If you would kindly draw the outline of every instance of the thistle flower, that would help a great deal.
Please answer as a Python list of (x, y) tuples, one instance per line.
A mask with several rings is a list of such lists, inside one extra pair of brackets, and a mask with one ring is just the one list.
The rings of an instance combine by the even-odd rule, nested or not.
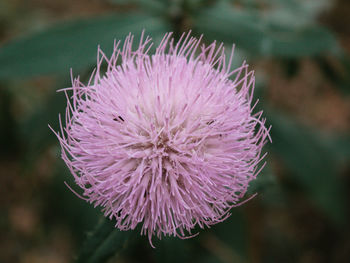
[[(231, 71), (232, 52), (227, 62), (222, 44), (200, 45), (201, 39), (196, 39), (189, 34), (185, 35), (176, 43), (169, 32), (164, 37), (153, 55), (149, 54), (152, 43), (149, 37), (144, 39), (143, 34), (136, 50), (132, 48), (133, 36), (129, 35), (120, 49), (120, 42), (114, 44), (113, 55), (108, 58), (99, 48), (97, 59), (97, 67), (86, 86), (78, 78), (72, 79), (72, 87), (63, 89), (67, 97), (67, 104), (65, 124), (61, 124), (61, 133), (56, 133), (62, 148), (62, 157), (74, 177), (76, 183), (83, 191), (83, 198), (96, 206), (101, 206), (105, 216), (115, 220), (115, 227), (121, 230), (134, 229), (138, 224), (142, 225), (141, 234), (148, 235), (150, 242), (153, 235), (168, 235), (186, 237), (197, 224), (202, 228), (226, 220), (230, 209), (241, 204), (241, 199), (246, 192), (250, 181), (257, 177), (261, 153), (269, 133), (265, 127), (261, 112), (253, 114), (252, 98), (254, 86), (254, 75), (246, 63)], [(107, 62), (106, 72), (101, 75), (101, 64)], [(68, 97), (68, 91), (72, 92), (72, 96)]]

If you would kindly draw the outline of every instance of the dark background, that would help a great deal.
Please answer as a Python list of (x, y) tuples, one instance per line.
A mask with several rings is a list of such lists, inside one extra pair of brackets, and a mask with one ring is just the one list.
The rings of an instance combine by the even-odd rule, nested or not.
[[(0, 0), (0, 262), (47, 263), (71, 262), (79, 256), (81, 262), (174, 262), (350, 262), (349, 192), (350, 180), (350, 59), (350, 0), (243, 0), (239, 1), (191, 0), (133, 0)], [(197, 37), (203, 32), (205, 42), (224, 41), (228, 50), (234, 42), (237, 47), (235, 66), (246, 59), (257, 76), (256, 97), (260, 99), (259, 108), (264, 110), (267, 123), (272, 126), (271, 134), (273, 142), (264, 148), (268, 151), (267, 166), (249, 188), (249, 194), (258, 193), (257, 197), (240, 207), (232, 209), (232, 217), (210, 229), (201, 230), (199, 236), (189, 240), (167, 238), (154, 242), (157, 248), (152, 250), (147, 239), (136, 232), (124, 243), (125, 233), (115, 232), (110, 224), (101, 222), (99, 211), (78, 198), (65, 187), (64, 180), (74, 186), (72, 178), (60, 157), (59, 143), (47, 125), (58, 128), (58, 113), (63, 113), (66, 105), (64, 95), (55, 91), (70, 85), (69, 69), (86, 81), (94, 67), (98, 43), (108, 55), (115, 39), (123, 39), (130, 32), (138, 36), (143, 28), (157, 42), (166, 31), (173, 31), (176, 36), (190, 28)], [(108, 230), (98, 249), (85, 240), (97, 224)], [(94, 232), (102, 233), (101, 227)]]

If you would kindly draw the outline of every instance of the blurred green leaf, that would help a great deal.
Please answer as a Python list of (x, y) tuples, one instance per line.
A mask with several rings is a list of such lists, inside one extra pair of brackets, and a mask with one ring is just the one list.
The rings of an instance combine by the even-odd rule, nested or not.
[(263, 169), (257, 177), (257, 178), (250, 183), (249, 186), (247, 194), (250, 195), (252, 195), (258, 192), (266, 191), (268, 192), (269, 191), (268, 189), (273, 185), (277, 183), (276, 180), (275, 176), (274, 176), (272, 171), (268, 163), (267, 163)]
[(282, 23), (286, 25), (303, 25), (312, 23), (316, 22), (318, 16), (324, 11), (331, 6), (330, 1), (326, 0), (309, 1), (289, 0), (252, 0), (258, 5), (264, 5), (264, 16), (270, 21), (274, 21), (277, 23)]
[[(210, 229), (203, 233), (203, 238), (207, 233), (212, 234), (217, 238), (211, 240), (215, 245), (216, 247), (226, 249), (228, 258), (230, 258), (230, 262), (245, 262), (248, 258), (248, 236), (247, 221), (242, 212), (243, 207), (238, 208), (233, 208), (230, 212), (232, 215), (224, 221), (214, 226)], [(199, 237), (201, 240), (202, 236)]]
[(106, 262), (110, 258), (120, 252), (126, 244), (133, 232), (134, 231), (121, 231), (115, 228), (113, 222), (106, 218), (102, 218), (100, 222), (96, 227), (94, 231), (90, 234), (84, 243), (77, 258), (76, 263), (93, 263)]
[[(47, 174), (49, 182), (41, 191), (40, 195), (43, 200), (43, 215), (45, 224), (48, 229), (57, 224), (67, 227), (77, 243), (81, 243), (85, 240), (86, 234), (85, 236), (86, 231), (94, 228), (101, 214), (101, 212), (90, 204), (79, 198), (71, 191), (67, 187), (64, 182), (65, 182), (79, 192), (80, 188), (76, 186), (74, 179), (69, 170), (66, 166), (63, 160), (59, 160), (59, 148), (58, 146), (52, 150), (56, 150), (57, 162), (52, 169), (51, 173)], [(28, 180), (28, 177), (23, 180)]]
[(69, 72), (70, 67), (78, 71), (92, 64), (96, 61), (97, 45), (100, 44), (102, 49), (108, 54), (112, 51), (114, 39), (124, 39), (130, 31), (137, 39), (143, 29), (154, 38), (159, 38), (159, 36), (170, 30), (169, 26), (165, 21), (158, 17), (136, 13), (127, 14), (117, 14), (92, 18), (63, 22), (56, 25), (44, 31), (19, 38), (7, 44), (0, 49), (0, 63), (7, 66), (0, 67), (0, 78), (16, 78), (33, 76), (52, 73)]
[(152, 12), (159, 14), (166, 9), (166, 3), (163, 3), (166, 1), (158, 0), (107, 0), (110, 2), (114, 4), (120, 5), (135, 4), (142, 8), (143, 8)]
[(270, 146), (273, 153), (284, 162), (293, 173), (295, 177), (291, 178), (300, 184), (311, 201), (327, 214), (333, 220), (338, 223), (344, 223), (346, 216), (346, 207), (344, 201), (344, 190), (342, 182), (338, 176), (338, 172), (339, 156), (334, 154), (336, 145), (329, 141), (325, 143), (326, 138), (316, 131), (301, 125), (284, 116), (272, 111), (268, 111), (267, 118), (272, 126), (272, 130), (271, 135), (273, 142)]
[(286, 203), (286, 196), (274, 173), (269, 164), (269, 156), (267, 156), (266, 161), (266, 165), (257, 178), (250, 183), (246, 196), (250, 196), (254, 194), (258, 194), (251, 202), (256, 202), (253, 200), (261, 200), (264, 205), (272, 207), (280, 206), (284, 206)]
[(291, 57), (310, 56), (332, 51), (337, 50), (338, 46), (335, 39), (331, 33), (323, 27), (315, 25), (311, 25), (300, 27), (296, 27), (285, 25), (266, 19), (261, 11), (254, 10), (238, 9), (225, 2), (220, 2), (210, 8), (199, 11), (195, 17), (194, 24), (194, 29), (199, 32), (205, 34), (206, 38), (213, 40), (215, 39), (229, 43), (235, 43), (240, 48), (244, 49), (252, 54), (262, 56), (270, 56)]
[(297, 0), (218, 0), (223, 1), (234, 3), (238, 3), (242, 6), (252, 8), (262, 8), (265, 10), (279, 10), (283, 9), (289, 13), (293, 13), (298, 12), (300, 16), (309, 16), (308, 20), (315, 19), (315, 16), (319, 15), (323, 11), (331, 6), (332, 3), (328, 0), (303, 1)]
[[(19, 128), (19, 133), (22, 143), (25, 147), (25, 153), (23, 163), (25, 171), (30, 171), (32, 167), (36, 162), (36, 160), (53, 142), (57, 141), (56, 136), (52, 133), (48, 127), (48, 123), (54, 130), (59, 131), (59, 125), (58, 116), (60, 113), (63, 117), (66, 105), (66, 96), (62, 93), (58, 93), (53, 89), (43, 104), (38, 106), (35, 112), (27, 119), (20, 123)], [(68, 87), (70, 81), (66, 78), (62, 79), (59, 79), (54, 87), (56, 89)]]
[(194, 240), (191, 239), (187, 240), (183, 240), (176, 237), (164, 237), (160, 240), (154, 240), (154, 244), (156, 248), (153, 252), (155, 255), (156, 262), (178, 263), (179, 262), (192, 262), (193, 252), (194, 254), (193, 248), (192, 248)]

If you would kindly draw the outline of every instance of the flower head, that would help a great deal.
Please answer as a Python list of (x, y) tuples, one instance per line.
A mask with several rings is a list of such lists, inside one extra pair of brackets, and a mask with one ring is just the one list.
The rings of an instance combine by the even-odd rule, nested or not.
[[(138, 224), (142, 224), (142, 234), (147, 234), (151, 242), (152, 235), (171, 235), (185, 237), (197, 224), (201, 227), (213, 225), (227, 218), (230, 208), (237, 206), (247, 190), (249, 182), (257, 177), (262, 148), (269, 136), (260, 113), (253, 114), (252, 99), (254, 84), (254, 75), (246, 63), (231, 71), (232, 54), (227, 63), (222, 43), (218, 47), (215, 42), (208, 46), (200, 45), (201, 39), (196, 39), (186, 34), (176, 44), (170, 34), (166, 34), (154, 53), (150, 55), (151, 39), (142, 37), (135, 51), (132, 47), (133, 36), (129, 35), (123, 45), (115, 42), (113, 55), (109, 59), (102, 51), (98, 50), (97, 69), (86, 86), (77, 78), (73, 79), (71, 88), (64, 89), (65, 93), (72, 90), (72, 96), (67, 98), (66, 122), (61, 125), (61, 133), (56, 133), (62, 148), (62, 157), (73, 175), (77, 184), (82, 188), (84, 199), (96, 206), (103, 207), (104, 215), (115, 220), (115, 226), (121, 230), (134, 229)], [(101, 64), (107, 62), (106, 72), (101, 74)]]

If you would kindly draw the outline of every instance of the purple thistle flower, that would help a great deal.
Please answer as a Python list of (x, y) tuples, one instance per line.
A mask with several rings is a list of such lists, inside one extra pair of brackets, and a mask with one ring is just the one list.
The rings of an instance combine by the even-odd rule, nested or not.
[[(240, 200), (247, 190), (249, 182), (255, 178), (264, 165), (258, 169), (262, 148), (269, 136), (261, 112), (253, 114), (252, 98), (254, 86), (254, 74), (245, 62), (238, 68), (231, 70), (233, 50), (227, 64), (223, 44), (217, 46), (215, 42), (208, 46), (200, 45), (200, 40), (184, 34), (176, 44), (169, 33), (165, 35), (153, 55), (148, 53), (152, 44), (149, 36), (143, 41), (143, 33), (137, 50), (132, 50), (133, 36), (129, 35), (120, 49), (120, 42), (114, 44), (113, 54), (109, 59), (99, 48), (96, 69), (87, 85), (82, 84), (78, 78), (72, 79), (72, 87), (63, 89), (67, 97), (66, 122), (61, 127), (61, 133), (56, 133), (62, 148), (62, 157), (73, 175), (77, 184), (82, 188), (85, 200), (103, 208), (104, 215), (116, 221), (115, 227), (121, 230), (134, 229), (138, 224), (142, 224), (141, 234), (148, 235), (151, 244), (152, 236), (172, 235), (184, 238), (197, 224), (202, 228), (225, 220), (229, 215), (230, 208), (242, 204)], [(100, 76), (102, 62), (107, 62), (107, 71)], [(72, 91), (73, 95), (69, 98), (66, 91)]]

